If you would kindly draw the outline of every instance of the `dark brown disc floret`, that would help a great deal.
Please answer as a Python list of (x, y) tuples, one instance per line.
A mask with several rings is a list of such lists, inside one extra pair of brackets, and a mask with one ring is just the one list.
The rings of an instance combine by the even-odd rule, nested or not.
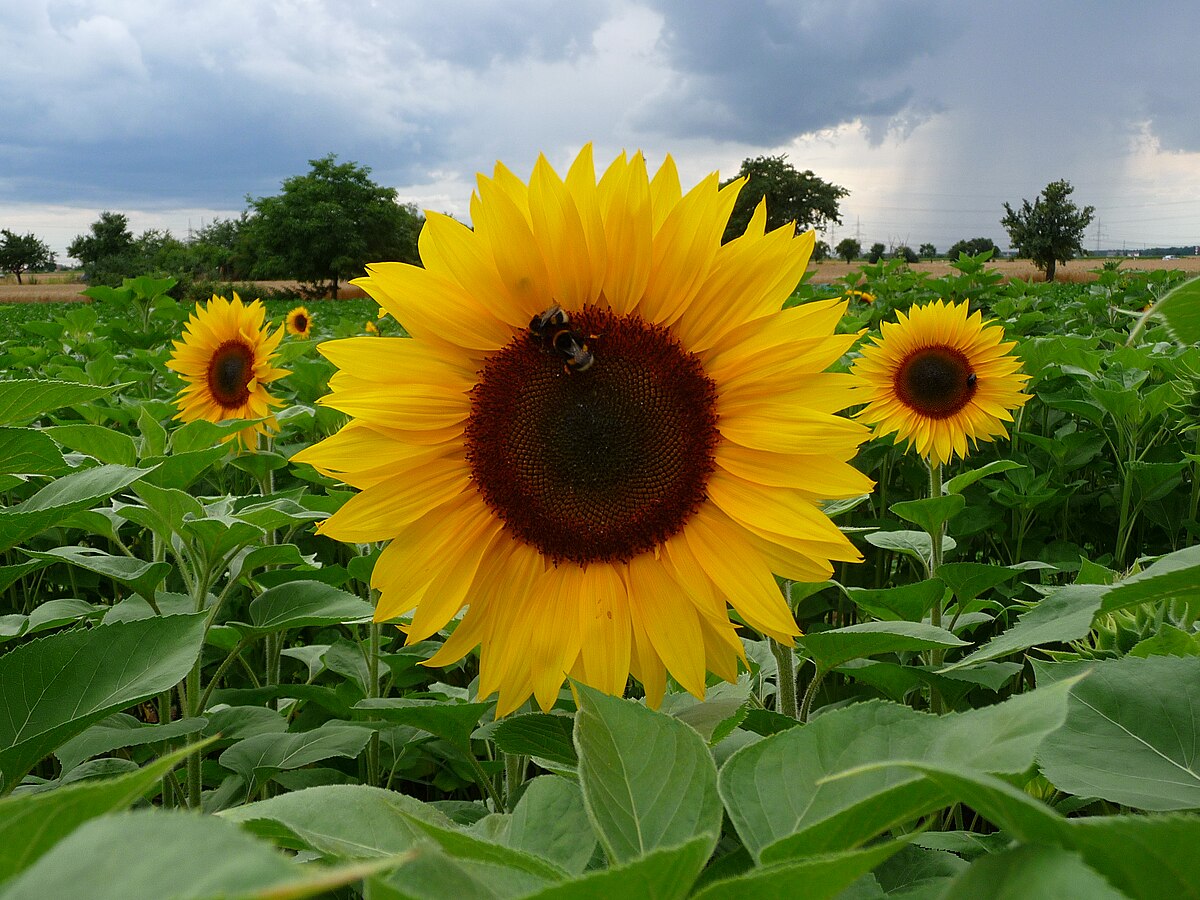
[(681, 347), (668, 329), (649, 324), (637, 316), (618, 316), (595, 307), (571, 314), (571, 324), (587, 337), (594, 360), (586, 371), (572, 371), (528, 333), (522, 334), (488, 359), (472, 392), (472, 406), (466, 429), (467, 456), (475, 488), (511, 534), (553, 560), (580, 563), (626, 561), (657, 546), (681, 530), (704, 500), (718, 439), (715, 386), (695, 356)]
[(894, 385), (897, 396), (906, 407), (921, 415), (931, 419), (944, 419), (957, 413), (970, 402), (977, 388), (977, 379), (966, 356), (960, 351), (951, 347), (937, 346), (919, 349), (911, 353), (902, 360), (896, 371)]
[(212, 355), (207, 372), (207, 385), (215, 401), (225, 408), (230, 409), (241, 407), (250, 397), (249, 384), (254, 374), (254, 349), (243, 340), (225, 340)]

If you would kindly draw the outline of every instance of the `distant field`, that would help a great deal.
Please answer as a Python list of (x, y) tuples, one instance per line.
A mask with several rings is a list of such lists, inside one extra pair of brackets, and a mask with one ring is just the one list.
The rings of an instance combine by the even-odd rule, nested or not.
[[(31, 276), (39, 283), (18, 285), (12, 276), (0, 277), (0, 303), (36, 303), (87, 300), (80, 293), (87, 285), (73, 279), (78, 276), (57, 274)], [(1192, 274), (1200, 274), (1200, 257), (1192, 256), (1168, 260), (1153, 258), (1128, 258), (1122, 261), (1121, 268), (1125, 270), (1179, 270)], [(848, 264), (841, 261), (827, 260), (809, 265), (813, 273), (812, 282), (820, 284), (833, 282), (861, 268), (862, 261)], [(1058, 267), (1057, 281), (1083, 282), (1096, 280), (1093, 270), (1099, 268), (1104, 260), (1100, 258), (1084, 258)], [(1041, 280), (1042, 276), (1028, 260), (1006, 260), (988, 263), (988, 267), (998, 272), (1006, 279)], [(911, 269), (935, 276), (949, 274), (952, 270), (947, 260), (914, 263)], [(296, 281), (263, 281), (255, 283), (266, 289), (297, 288)], [(365, 294), (358, 288), (347, 284), (339, 290), (339, 299), (361, 298)]]

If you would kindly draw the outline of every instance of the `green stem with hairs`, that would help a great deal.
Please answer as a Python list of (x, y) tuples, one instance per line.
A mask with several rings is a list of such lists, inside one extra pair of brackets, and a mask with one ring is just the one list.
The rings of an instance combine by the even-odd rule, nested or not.
[[(945, 527), (944, 523), (929, 532), (931, 542), (928, 578), (933, 578), (942, 565), (943, 557), (943, 542)], [(942, 467), (940, 463), (930, 463), (930, 498), (941, 498), (943, 489)], [(931, 685), (930, 690), (930, 708), (935, 713), (945, 712), (943, 699), (938, 689)], [(942, 627), (942, 600), (940, 596), (934, 603), (930, 613), (931, 624), (936, 627)], [(944, 664), (945, 649), (937, 648), (930, 651), (930, 666), (936, 670)]]

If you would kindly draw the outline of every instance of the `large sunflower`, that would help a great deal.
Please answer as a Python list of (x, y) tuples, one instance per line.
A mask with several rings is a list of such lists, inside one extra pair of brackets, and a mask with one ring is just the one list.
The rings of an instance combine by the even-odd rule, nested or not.
[(818, 507), (819, 500), (861, 495), (872, 483), (848, 464), (868, 431), (835, 413), (856, 401), (852, 376), (822, 371), (849, 349), (855, 336), (833, 334), (846, 304), (832, 300), (780, 311), (806, 266), (814, 235), (796, 235), (791, 225), (767, 233), (761, 204), (743, 237), (720, 243), (740, 182), (721, 188), (715, 173), (684, 195), (670, 157), (651, 180), (641, 155), (618, 157), (597, 182), (590, 147), (584, 147), (563, 179), (540, 157), (527, 184), (499, 163), (492, 177), (479, 176), (470, 227), (430, 211), (419, 240), (423, 267), (382, 262), (357, 282), (407, 329), (408, 338), (354, 338), (321, 344), (320, 351), (340, 367), (323, 402), (353, 417), (340, 432), (296, 456), (361, 491), (320, 527), (322, 533), (350, 543), (389, 540), (374, 569), (378, 621), (412, 612), (408, 642), (429, 639), (467, 607), (455, 630), (427, 664), (447, 665), (481, 645), (478, 695), (499, 694), (497, 714), (507, 714), (533, 694), (544, 710), (554, 704), (566, 675), (618, 695), (632, 672), (652, 705), (662, 701), (667, 671), (692, 694), (703, 695), (707, 671), (732, 681), (745, 655), (726, 604), (755, 630), (788, 644), (799, 631), (771, 572), (800, 581), (824, 581), (834, 560), (858, 560), (861, 556)]
[(203, 307), (198, 304), (185, 327), (182, 340), (173, 342), (175, 348), (166, 366), (179, 374), (185, 383), (176, 400), (179, 411), (176, 418), (186, 422), (201, 420), (216, 422), (241, 419), (265, 419), (239, 433), (239, 437), (247, 446), (257, 434), (275, 426), (271, 408), (281, 404), (267, 392), (265, 385), (289, 372), (274, 366), (273, 355), (283, 335), (282, 325), (272, 334), (264, 324), (265, 309), (258, 299), (246, 305), (235, 292), (232, 301), (216, 295)]
[(973, 443), (1007, 435), (1004, 423), (1012, 421), (1011, 411), (1023, 405), (1030, 398), (1021, 391), (1029, 376), (1019, 373), (1020, 360), (1011, 353), (1016, 342), (1005, 342), (1002, 327), (984, 323), (980, 311), (969, 315), (967, 302), (956, 305), (938, 301), (897, 314), (898, 322), (881, 324), (881, 336), (862, 348), (862, 356), (853, 363), (852, 372), (862, 378), (868, 389), (869, 404), (858, 413), (860, 420), (871, 425), (878, 436), (893, 433), (936, 466), (967, 454), (969, 438)]
[(287, 333), (302, 339), (308, 338), (311, 332), (312, 318), (305, 306), (298, 306), (288, 312), (285, 323)]

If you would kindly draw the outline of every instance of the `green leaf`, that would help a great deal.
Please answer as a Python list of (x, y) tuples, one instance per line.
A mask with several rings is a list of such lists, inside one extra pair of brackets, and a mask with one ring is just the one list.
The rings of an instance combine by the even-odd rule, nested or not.
[(1114, 888), (1098, 873), (1084, 863), (1078, 854), (1052, 846), (1028, 845), (979, 858), (960, 876), (947, 886), (943, 897), (968, 897), (972, 900), (1008, 900), (1015, 897), (1040, 897), (1058, 900), (1127, 900), (1126, 896)]
[(937, 577), (950, 588), (960, 606), (965, 606), (987, 591), (1014, 578), (1018, 573), (1015, 569), (999, 566), (968, 562), (944, 563), (937, 569)]
[(186, 675), (200, 652), (205, 615), (171, 616), (58, 633), (23, 645), (0, 657), (0, 706), (7, 714), (0, 717), (0, 772), (3, 776), (3, 791), (9, 791), (31, 767), (71, 737), (113, 712), (126, 708), (173, 687)]
[(916, 524), (928, 533), (932, 534), (942, 530), (946, 522), (964, 509), (967, 501), (960, 494), (952, 493), (937, 497), (928, 497), (917, 500), (897, 502), (888, 508), (901, 519)]
[(1161, 900), (1168, 897), (1177, 900), (1200, 900), (1200, 854), (1195, 852), (1200, 843), (1200, 816), (1172, 815), (1139, 815), (1103, 816), (1070, 819), (1063, 840), (1064, 845), (1079, 853), (1090, 866), (1105, 876), (1109, 882), (1136, 900)]
[(57, 475), (66, 472), (68, 467), (58, 447), (43, 431), (25, 428), (0, 427), (0, 474)]
[(117, 581), (128, 586), (143, 597), (152, 601), (157, 589), (172, 570), (172, 566), (165, 562), (148, 562), (126, 556), (115, 556), (90, 547), (73, 546), (54, 548), (44, 552), (22, 550), (28, 555), (36, 559), (68, 563)]
[(300, 580), (285, 583), (266, 590), (249, 604), (250, 624), (232, 623), (247, 634), (266, 634), (291, 628), (369, 622), (375, 612), (372, 605), (353, 595), (318, 581)]
[(103, 816), (89, 821), (62, 840), (34, 864), (3, 887), (3, 900), (41, 900), (48, 897), (77, 897), (85, 884), (87, 900), (159, 900), (166, 896), (188, 900), (227, 897), (269, 896), (290, 897), (310, 896), (359, 879), (379, 866), (333, 869), (296, 865), (268, 844), (217, 817), (158, 810), (143, 810)]
[(706, 836), (710, 853), (721, 830), (721, 810), (715, 765), (704, 741), (688, 725), (635, 703), (606, 695), (584, 685), (575, 685), (579, 704), (575, 732), (580, 781), (588, 811), (610, 863), (617, 864), (630, 861), (657, 849), (677, 845), (698, 836)]
[[(1140, 809), (1162, 811), (1200, 808), (1200, 711), (1188, 686), (1200, 685), (1200, 657), (1158, 656), (1097, 661), (1088, 665), (1090, 673), (1072, 689), (1065, 726), (1048, 737), (1038, 754), (1045, 777), (1061, 790), (1083, 797), (1096, 797)], [(1042, 669), (1054, 666), (1037, 665), (1040, 681)]]
[(1200, 545), (1194, 545), (1162, 557), (1141, 572), (1117, 583), (1104, 597), (1101, 609), (1105, 613), (1146, 603), (1164, 602), (1177, 599), (1194, 599), (1200, 592)]
[(1194, 633), (1186, 632), (1168, 623), (1164, 623), (1156, 634), (1139, 642), (1129, 651), (1128, 656), (1143, 658), (1158, 655), (1185, 656), (1200, 656), (1200, 632)]
[(1041, 740), (1065, 721), (1068, 682), (1015, 696), (1001, 704), (937, 717), (884, 701), (870, 701), (824, 713), (803, 727), (781, 732), (734, 753), (720, 770), (720, 790), (726, 809), (747, 850), (764, 864), (800, 855), (853, 849), (887, 829), (947, 804), (945, 793), (913, 773), (891, 769), (828, 782), (829, 776), (865, 765), (898, 759), (953, 763), (991, 773), (1017, 773), (1027, 769)]
[[(760, 900), (771, 897), (783, 898), (801, 896), (806, 900), (822, 900), (838, 896), (856, 880), (886, 861), (907, 845), (901, 841), (890, 841), (865, 849), (818, 855), (768, 866), (757, 867), (743, 875), (713, 883), (693, 895), (698, 900)], [(797, 885), (804, 885), (802, 894), (797, 893)]]
[(806, 634), (797, 638), (797, 644), (805, 650), (820, 670), (827, 671), (849, 660), (868, 657), (884, 653), (966, 646), (967, 642), (961, 640), (948, 631), (939, 627), (915, 622), (868, 622), (842, 628)]
[(92, 780), (68, 785), (52, 791), (25, 794), (0, 800), (0, 884), (26, 868), (65, 836), (87, 821), (129, 807), (201, 745), (194, 745), (161, 758), (139, 770), (116, 778)]
[(581, 874), (592, 858), (597, 842), (588, 817), (579, 785), (561, 777), (548, 775), (535, 778), (526, 784), (525, 790), (511, 815), (506, 817), (506, 826), (502, 838), (504, 845), (548, 860), (572, 875)]
[(497, 723), (491, 734), (496, 746), (505, 753), (537, 757), (569, 766), (575, 766), (578, 758), (572, 740), (574, 717), (539, 712), (508, 717)]
[(54, 754), (59, 760), (64, 773), (73, 769), (85, 760), (117, 749), (162, 742), (203, 731), (207, 723), (204, 718), (186, 718), (159, 725), (144, 725), (129, 717), (113, 716), (91, 727), (58, 747)]
[(946, 481), (943, 488), (947, 494), (959, 494), (967, 487), (983, 478), (1009, 470), (1025, 468), (1023, 464), (1010, 460), (996, 460), (979, 468), (962, 473)]
[(156, 467), (153, 473), (147, 477), (146, 482), (165, 488), (185, 488), (197, 479), (216, 463), (225, 457), (227, 451), (225, 447), (215, 447), (207, 449), (187, 452), (174, 453), (164, 456), (148, 456), (143, 459), (143, 464)]
[(71, 449), (93, 457), (103, 463), (131, 466), (136, 465), (137, 453), (133, 439), (124, 433), (105, 426), (80, 423), (73, 423), (48, 428), (44, 430), (59, 443)]
[(656, 849), (630, 862), (602, 870), (589, 872), (581, 877), (528, 895), (527, 900), (611, 900), (615, 898), (636, 898), (648, 900), (682, 900), (687, 897), (711, 850), (711, 842), (702, 835), (677, 847)]
[(924, 616), (945, 594), (945, 586), (940, 579), (928, 579), (921, 581), (886, 589), (868, 589), (848, 586), (844, 590), (851, 601), (874, 617), (886, 621), (897, 621), (920, 622)]
[(266, 733), (247, 738), (226, 749), (218, 758), (221, 765), (242, 776), (251, 793), (279, 772), (298, 768), (333, 757), (354, 759), (365, 747), (372, 733), (370, 729), (349, 725), (327, 724), (309, 731), (280, 734)]
[(61, 381), (22, 379), (22, 380), (0, 380), (0, 425), (26, 425), (47, 412), (67, 406), (84, 404), (101, 397), (107, 396), (128, 385), (99, 386)]
[(111, 465), (104, 465), (63, 476), (53, 481), (22, 503), (6, 509), (0, 509), (0, 550), (7, 549), (57, 524), (70, 513), (88, 508), (101, 500), (106, 499), (148, 474), (148, 470)]
[(143, 405), (138, 412), (137, 425), (142, 437), (138, 455), (147, 458), (161, 456), (166, 453), (166, 448), (168, 437), (165, 429), (147, 406)]
[[(865, 535), (865, 539), (874, 546), (912, 557), (920, 561), (928, 568), (931, 563), (932, 543), (929, 534), (923, 531), (896, 530), (898, 531), (878, 531)], [(946, 535), (943, 539), (943, 553), (950, 553), (957, 545), (953, 538)]]
[(1154, 307), (1154, 311), (1162, 320), (1174, 338), (1182, 344), (1193, 344), (1200, 343), (1200, 278), (1193, 278), (1184, 282), (1164, 296)]
[(364, 859), (385, 857), (407, 850), (426, 835), (413, 822), (422, 819), (448, 829), (454, 827), (449, 819), (432, 807), (397, 792), (363, 785), (329, 785), (308, 788), (225, 810), (217, 814), (221, 818), (244, 825), (247, 829), (288, 849), (311, 851), (332, 859)]
[(377, 698), (359, 701), (353, 709), (369, 712), (372, 717), (414, 727), (441, 737), (462, 751), (470, 753), (470, 739), (484, 713), (492, 707), (493, 703), (448, 703), (430, 700), (393, 698)]
[(1012, 627), (998, 635), (982, 647), (955, 663), (945, 667), (942, 671), (946, 672), (1009, 655), (1036, 646), (1076, 640), (1087, 634), (1109, 587), (1101, 585), (1068, 585), (1054, 591), (1021, 616)]

